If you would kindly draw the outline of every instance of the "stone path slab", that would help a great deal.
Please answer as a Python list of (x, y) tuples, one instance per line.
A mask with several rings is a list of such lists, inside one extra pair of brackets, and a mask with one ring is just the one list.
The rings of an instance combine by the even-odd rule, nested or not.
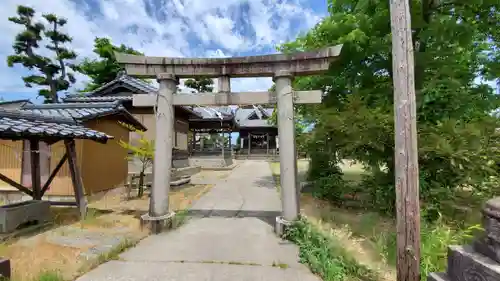
[(268, 162), (264, 161), (244, 161), (239, 164), (227, 178), (223, 179), (214, 186), (211, 191), (194, 203), (192, 210), (209, 210), (214, 212), (216, 216), (218, 211), (226, 211), (250, 212), (254, 211), (279, 213), (281, 210), (281, 203), (280, 198), (276, 190), (273, 177)]
[(163, 263), (139, 262), (131, 262), (111, 261), (93, 271), (78, 279), (88, 281), (92, 280), (125, 281), (319, 281), (320, 279), (308, 272), (295, 269), (282, 269), (274, 267), (264, 267), (240, 265), (213, 264), (191, 263), (169, 263), (167, 266)]
[(265, 222), (257, 218), (217, 218), (194, 219), (178, 231), (150, 237), (141, 242), (139, 246), (121, 255), (122, 259), (129, 261), (174, 262), (213, 262), (255, 264), (268, 267), (274, 264), (286, 264), (287, 267), (301, 268), (304, 266), (297, 262), (298, 253), (295, 245), (280, 239), (273, 233), (273, 229)]
[(298, 262), (298, 250), (296, 246), (275, 236), (272, 223), (279, 212), (281, 204), (268, 163), (264, 161), (244, 161), (227, 178), (223, 179), (208, 193), (194, 204), (191, 211), (197, 216), (189, 220), (187, 224), (170, 232), (148, 237), (140, 242), (137, 246), (120, 255), (120, 260), (106, 263), (76, 280), (78, 281), (133, 280), (191, 281), (232, 281), (237, 280), (282, 281), (320, 281), (318, 277), (312, 274), (307, 267)]
[(81, 227), (73, 226), (62, 226), (57, 228), (34, 236), (23, 240), (19, 240), (18, 245), (28, 247), (34, 247), (42, 241), (55, 245), (83, 250), (78, 257), (88, 261), (100, 257), (98, 256), (109, 252), (114, 248), (127, 241), (136, 241), (143, 238), (145, 234), (133, 229), (125, 227), (116, 227), (104, 229), (95, 228), (93, 229), (85, 229)]

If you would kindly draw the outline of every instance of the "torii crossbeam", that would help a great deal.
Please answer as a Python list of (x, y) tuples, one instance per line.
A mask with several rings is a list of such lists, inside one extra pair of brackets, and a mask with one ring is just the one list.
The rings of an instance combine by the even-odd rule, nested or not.
[[(286, 54), (225, 58), (174, 58), (141, 56), (115, 53), (118, 63), (124, 66), (128, 75), (145, 78), (156, 78), (160, 85), (159, 93), (151, 95), (135, 95), (133, 99), (134, 107), (149, 107), (153, 106), (157, 108), (155, 150), (153, 181), (150, 205), (150, 212), (141, 218), (145, 221), (149, 221), (153, 232), (158, 233), (167, 224), (175, 213), (169, 212), (168, 199), (172, 153), (172, 144), (174, 128), (174, 105), (220, 106), (225, 105), (278, 104), (278, 134), (280, 146), (280, 176), (282, 211), (282, 216), (277, 219), (277, 231), (280, 233), (284, 226), (298, 217), (299, 211), (299, 191), (297, 181), (297, 161), (295, 145), (295, 129), (293, 104), (308, 104), (321, 103), (322, 91), (292, 91), (292, 80), (294, 76), (299, 76), (319, 74), (328, 70), (330, 63), (339, 57), (342, 45), (338, 45), (315, 51)], [(276, 92), (231, 92), (230, 77), (272, 77), (276, 85)], [(178, 78), (211, 77), (219, 79), (219, 93), (180, 94), (177, 91)]]

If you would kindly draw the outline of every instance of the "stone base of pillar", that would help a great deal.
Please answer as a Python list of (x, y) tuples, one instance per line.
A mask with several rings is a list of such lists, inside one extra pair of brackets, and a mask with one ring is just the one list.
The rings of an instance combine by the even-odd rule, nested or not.
[(292, 223), (293, 222), (284, 219), (283, 217), (279, 216), (277, 218), (276, 216), (275, 232), (277, 236), (282, 237), (283, 237), (287, 229)]
[(173, 227), (173, 221), (175, 217), (175, 212), (171, 212), (163, 216), (155, 217), (151, 217), (148, 212), (148, 214), (141, 215), (140, 224), (142, 231), (145, 227), (149, 229), (150, 233), (154, 234), (158, 234)]

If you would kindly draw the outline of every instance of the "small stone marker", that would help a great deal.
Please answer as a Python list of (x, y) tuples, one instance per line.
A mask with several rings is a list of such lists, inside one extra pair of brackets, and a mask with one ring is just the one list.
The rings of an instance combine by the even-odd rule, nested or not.
[(483, 210), (483, 226), (485, 230), (485, 235), (474, 243), (475, 250), (484, 255), (494, 260), (498, 263), (500, 263), (500, 197), (497, 197), (488, 201), (487, 201)]

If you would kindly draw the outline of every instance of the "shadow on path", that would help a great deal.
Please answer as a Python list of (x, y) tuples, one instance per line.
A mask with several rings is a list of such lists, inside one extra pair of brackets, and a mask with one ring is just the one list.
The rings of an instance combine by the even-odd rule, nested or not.
[(269, 211), (247, 210), (232, 210), (212, 209), (208, 210), (198, 209), (188, 209), (188, 215), (195, 217), (213, 217), (236, 218), (256, 218), (274, 227), (277, 215), (279, 217), (281, 213), (278, 211)]
[(276, 180), (280, 181), (279, 180), (279, 175), (277, 179), (275, 176), (271, 175), (265, 175), (267, 176), (262, 176), (254, 179), (254, 184), (258, 186), (263, 187), (270, 189), (276, 189)]

